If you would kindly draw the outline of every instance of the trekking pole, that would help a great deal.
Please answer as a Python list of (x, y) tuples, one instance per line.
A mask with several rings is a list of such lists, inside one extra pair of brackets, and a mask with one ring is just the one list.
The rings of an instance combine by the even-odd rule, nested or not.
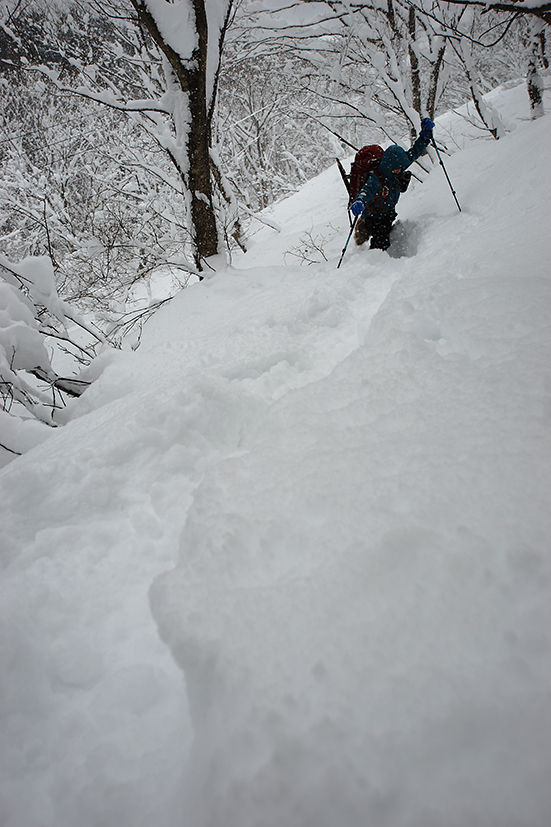
[(339, 269), (347, 248), (349, 242), (359, 217), (360, 216), (356, 216), (353, 222), (346, 242), (342, 252), (341, 256), (337, 265), (337, 269)]
[[(349, 202), (350, 200), (350, 182), (348, 177), (340, 160), (336, 158), (337, 165), (343, 181), (349, 195)], [(347, 212), (349, 220), (349, 226), (352, 226), (352, 220), (348, 211)]]
[(437, 154), (440, 164), (441, 165), (449, 185), (459, 211), (462, 211), (456, 195), (445, 167), (433, 136), (431, 136), (431, 141), (434, 148)]
[(339, 158), (336, 158), (337, 165), (342, 178), (344, 184), (350, 196), (350, 184), (349, 179)]

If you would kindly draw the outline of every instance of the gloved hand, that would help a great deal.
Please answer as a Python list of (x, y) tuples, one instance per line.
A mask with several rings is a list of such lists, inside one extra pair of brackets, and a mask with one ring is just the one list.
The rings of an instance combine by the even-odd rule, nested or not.
[(420, 137), (429, 142), (432, 137), (432, 131), (436, 125), (434, 123), (429, 117), (422, 119), (421, 124)]
[(354, 216), (359, 216), (364, 211), (365, 205), (361, 199), (357, 199), (351, 204), (350, 209)]

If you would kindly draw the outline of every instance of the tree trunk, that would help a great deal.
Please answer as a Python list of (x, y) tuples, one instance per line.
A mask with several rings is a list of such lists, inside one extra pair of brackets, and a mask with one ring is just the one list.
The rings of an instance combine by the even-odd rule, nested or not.
[(542, 80), (538, 72), (534, 61), (532, 59), (528, 65), (527, 79), (528, 93), (530, 101), (531, 117), (534, 120), (544, 115), (544, 111), (542, 91), (543, 87)]
[(195, 16), (197, 44), (189, 61), (184, 60), (164, 39), (155, 19), (143, 0), (131, 0), (141, 22), (169, 62), (182, 92), (186, 96), (189, 109), (189, 125), (187, 134), (180, 136), (185, 142), (185, 151), (188, 162), (188, 170), (179, 169), (175, 156), (170, 156), (190, 194), (192, 231), (195, 244), (195, 262), (198, 269), (203, 270), (203, 260), (218, 253), (218, 235), (212, 197), (212, 186), (210, 168), (211, 123), (207, 100), (207, 73), (208, 27), (204, 0), (192, 0)]
[(436, 59), (432, 66), (430, 77), (429, 88), (427, 99), (427, 110), (428, 116), (432, 119), (434, 119), (436, 104), (436, 98), (439, 84), (440, 72), (443, 65), (444, 56), (446, 51), (446, 43), (445, 41), (438, 51)]
[(198, 46), (193, 55), (198, 68), (190, 73), (189, 86), (190, 128), (189, 135), (188, 153), (190, 165), (189, 172), (189, 185), (191, 196), (192, 223), (196, 238), (196, 255), (198, 268), (202, 270), (201, 259), (215, 255), (218, 251), (218, 236), (215, 215), (212, 200), (212, 185), (210, 163), (211, 133), (211, 119), (207, 111), (207, 79), (208, 27), (204, 0), (193, 0), (198, 38)]
[(416, 10), (411, 4), (409, 8), (408, 30), (409, 36), (408, 41), (408, 48), (410, 67), (412, 98), (413, 107), (422, 118), (421, 105), (421, 83), (419, 65), (419, 61), (415, 50), (416, 26)]

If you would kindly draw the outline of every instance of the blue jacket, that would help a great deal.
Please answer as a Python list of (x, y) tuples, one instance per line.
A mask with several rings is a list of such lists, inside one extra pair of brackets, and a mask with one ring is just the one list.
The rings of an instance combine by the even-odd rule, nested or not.
[(393, 212), (401, 194), (400, 185), (400, 177), (402, 172), (424, 153), (430, 141), (419, 136), (411, 148), (407, 151), (396, 145), (391, 146), (385, 150), (378, 167), (378, 171), (384, 179), (388, 192), (386, 196), (382, 191), (382, 186), (379, 176), (375, 173), (371, 173), (356, 198), (362, 201), (365, 206), (364, 215), (380, 214), (385, 215)]

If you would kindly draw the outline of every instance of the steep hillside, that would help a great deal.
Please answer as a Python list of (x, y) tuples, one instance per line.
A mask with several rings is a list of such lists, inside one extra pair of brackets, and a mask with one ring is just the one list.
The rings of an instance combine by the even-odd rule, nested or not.
[[(549, 545), (551, 243), (547, 226), (551, 212), (550, 117), (529, 122), (521, 87), (493, 94), (515, 129), (497, 143), (463, 134), (465, 147), (445, 160), (463, 209), (459, 214), (439, 167), (400, 201), (405, 256), (351, 247), (339, 271), (335, 267), (348, 231), (343, 186), (332, 168), (263, 216), (280, 230), (262, 226), (250, 252), (210, 279), (185, 290), (147, 325), (140, 349), (103, 358), (96, 383), (74, 404), (68, 425), (0, 472), (2, 541), (2, 686), (3, 766), (0, 820), (5, 827), (276, 827), (428, 827), (548, 827), (549, 814), (550, 575)], [(445, 116), (440, 127), (458, 143), (462, 117)], [(319, 263), (299, 265), (314, 251)]]

